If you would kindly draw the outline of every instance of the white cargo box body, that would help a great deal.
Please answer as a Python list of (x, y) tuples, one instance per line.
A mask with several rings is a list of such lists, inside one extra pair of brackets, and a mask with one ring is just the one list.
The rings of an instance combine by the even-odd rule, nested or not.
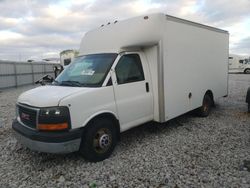
[(164, 122), (201, 106), (204, 96), (207, 91), (211, 91), (215, 100), (219, 97), (226, 96), (228, 92), (228, 67), (229, 35), (226, 31), (166, 15), (162, 14), (155, 14), (142, 17), (138, 17), (104, 26), (89, 32), (83, 38), (80, 48), (80, 55), (102, 53), (119, 53), (129, 51), (141, 51), (145, 54), (151, 78), (151, 87), (153, 91), (154, 117), (153, 121)]

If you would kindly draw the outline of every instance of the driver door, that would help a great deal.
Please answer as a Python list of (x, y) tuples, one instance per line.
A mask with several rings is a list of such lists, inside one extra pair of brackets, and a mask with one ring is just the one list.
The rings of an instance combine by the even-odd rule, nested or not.
[(112, 78), (115, 96), (116, 106), (118, 114), (121, 127), (121, 132), (139, 124), (152, 120), (153, 116), (153, 101), (152, 92), (149, 86), (149, 74), (147, 65), (142, 63), (141, 58), (143, 56), (138, 53), (127, 53), (122, 55), (113, 70)]

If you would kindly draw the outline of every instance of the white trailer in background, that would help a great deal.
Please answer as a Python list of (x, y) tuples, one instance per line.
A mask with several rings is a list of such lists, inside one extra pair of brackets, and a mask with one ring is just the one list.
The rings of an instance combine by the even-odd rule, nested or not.
[(250, 74), (250, 56), (244, 56), (232, 54), (230, 54), (229, 57), (229, 72), (232, 73), (241, 73)]
[(63, 67), (65, 67), (69, 65), (73, 60), (75, 57), (76, 56), (78, 55), (78, 51), (74, 50), (65, 50), (61, 52), (60, 53), (60, 62)]
[[(52, 85), (36, 88), (21, 95), (18, 99), (18, 118), (13, 124), (13, 128), (17, 133), (18, 140), (28, 147), (35, 150), (54, 153), (70, 152), (79, 150), (85, 158), (91, 161), (99, 161), (108, 157), (112, 152), (119, 137), (119, 133), (149, 121), (153, 121), (162, 123), (188, 112), (196, 109), (202, 117), (208, 116), (215, 99), (228, 95), (228, 63), (229, 35), (226, 31), (163, 14), (151, 14), (153, 15), (142, 16), (106, 25), (89, 32), (83, 37), (80, 47), (79, 55), (56, 79)], [(60, 141), (55, 141), (52, 132), (56, 134), (56, 138), (60, 137)], [(38, 120), (33, 122), (28, 119), (34, 116)], [(31, 127), (32, 131), (27, 128), (23, 127)]]

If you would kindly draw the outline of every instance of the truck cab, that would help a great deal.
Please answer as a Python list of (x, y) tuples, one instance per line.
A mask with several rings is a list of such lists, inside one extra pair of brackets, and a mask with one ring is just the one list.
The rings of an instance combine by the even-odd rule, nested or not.
[[(82, 143), (82, 135), (87, 133), (88, 140), (95, 140), (94, 151), (103, 152), (108, 148), (112, 149), (112, 145), (117, 141), (119, 133), (137, 125), (149, 121), (153, 120), (153, 96), (151, 86), (151, 81), (147, 61), (142, 51), (133, 51), (128, 52), (93, 54), (85, 55), (76, 57), (72, 63), (59, 75), (51, 85), (43, 86), (33, 89), (24, 93), (18, 98), (17, 107), (18, 114), (17, 119), (12, 125), (17, 134), (19, 141), (34, 150), (52, 153), (66, 153), (80, 150)], [(95, 121), (95, 124), (102, 124), (102, 122), (106, 122), (108, 128), (102, 128), (93, 138), (92, 134), (84, 132), (87, 126), (91, 126)], [(86, 155), (85, 158), (92, 160), (99, 160), (104, 158)], [(37, 138), (33, 137), (35, 133)]]

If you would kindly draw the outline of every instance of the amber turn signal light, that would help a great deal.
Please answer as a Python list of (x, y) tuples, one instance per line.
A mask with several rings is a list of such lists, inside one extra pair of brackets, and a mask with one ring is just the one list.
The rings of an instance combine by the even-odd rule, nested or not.
[(69, 127), (67, 122), (63, 123), (49, 124), (38, 124), (38, 130), (51, 131), (55, 131), (68, 129)]

